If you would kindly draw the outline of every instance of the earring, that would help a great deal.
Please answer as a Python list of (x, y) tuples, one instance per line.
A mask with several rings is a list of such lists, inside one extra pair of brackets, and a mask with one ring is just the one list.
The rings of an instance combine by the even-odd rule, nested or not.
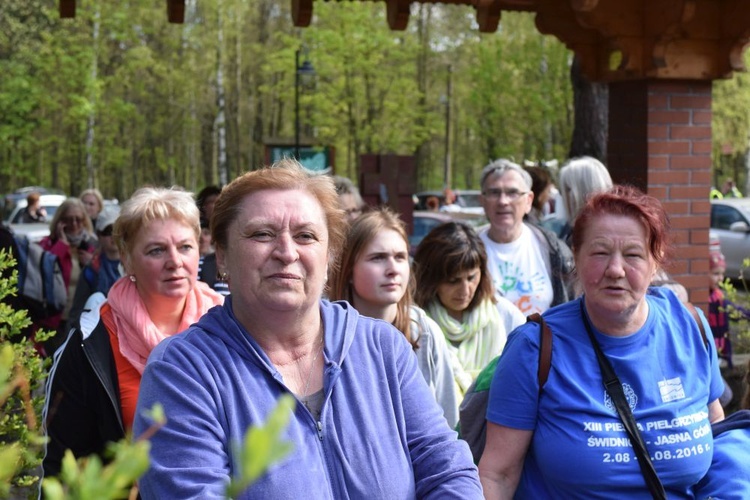
[(129, 276), (130, 281), (134, 283), (136, 282), (136, 278), (135, 275), (132, 274), (130, 275)]
[(227, 272), (221, 272), (219, 276), (220, 280), (223, 281), (227, 281), (229, 276)]

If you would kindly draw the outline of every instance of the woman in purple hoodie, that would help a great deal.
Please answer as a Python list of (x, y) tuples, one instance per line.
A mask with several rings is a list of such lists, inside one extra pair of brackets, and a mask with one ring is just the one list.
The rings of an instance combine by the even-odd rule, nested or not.
[(388, 323), (361, 316), (348, 304), (323, 301), (328, 273), (343, 245), (346, 225), (331, 178), (310, 175), (295, 161), (285, 159), (272, 167), (246, 173), (225, 187), (217, 201), (211, 224), (219, 272), (232, 291), (222, 308), (214, 308), (188, 330), (160, 344), (151, 355), (141, 383), (134, 433), (138, 436), (151, 426), (145, 412), (158, 402), (165, 408), (166, 424), (151, 437), (151, 468), (139, 482), (142, 498), (223, 498), (228, 481), (239, 473), (234, 451), (249, 427), (263, 423), (281, 395), (290, 393), (298, 400), (284, 437), (293, 444), (293, 452), (275, 464), (243, 494), (243, 498), (285, 499), (290, 498), (482, 498), (481, 486), (467, 445), (450, 429), (421, 374), (409, 342)]

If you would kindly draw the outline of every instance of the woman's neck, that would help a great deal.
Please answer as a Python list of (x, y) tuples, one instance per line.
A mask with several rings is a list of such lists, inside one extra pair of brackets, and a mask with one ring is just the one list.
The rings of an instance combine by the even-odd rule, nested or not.
[(641, 329), (647, 320), (649, 311), (648, 304), (645, 298), (635, 306), (617, 314), (607, 311), (599, 312), (595, 309), (590, 308), (583, 299), (586, 306), (586, 311), (593, 326), (601, 332), (607, 335), (617, 337), (622, 337), (630, 335)]
[(309, 353), (320, 340), (323, 334), (323, 325), (319, 310), (316, 308), (304, 314), (286, 315), (282, 314), (273, 316), (272, 320), (266, 320), (256, 315), (251, 323), (237, 315), (240, 322), (268, 356), (275, 365), (282, 366), (291, 363), (296, 359)]
[(463, 311), (458, 311), (446, 308), (445, 309), (449, 316), (454, 319), (460, 322), (463, 321)]
[(390, 323), (394, 322), (396, 318), (398, 309), (397, 303), (385, 305), (379, 305), (370, 303), (356, 297), (354, 299), (354, 306), (361, 315), (368, 316), (377, 319), (381, 319)]

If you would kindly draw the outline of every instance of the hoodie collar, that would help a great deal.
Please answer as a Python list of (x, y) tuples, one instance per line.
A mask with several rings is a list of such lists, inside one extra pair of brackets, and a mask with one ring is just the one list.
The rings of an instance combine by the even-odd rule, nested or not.
[[(215, 307), (208, 311), (201, 320), (198, 325), (208, 333), (219, 338), (243, 357), (273, 373), (277, 372), (272, 362), (252, 336), (252, 332), (247, 331), (238, 321), (233, 310), (232, 295), (226, 297), (223, 307)], [(327, 300), (320, 300), (320, 311), (324, 329), (325, 355), (327, 362), (339, 365), (343, 363), (353, 341), (359, 316), (357, 312), (351, 305), (344, 301), (332, 303)]]

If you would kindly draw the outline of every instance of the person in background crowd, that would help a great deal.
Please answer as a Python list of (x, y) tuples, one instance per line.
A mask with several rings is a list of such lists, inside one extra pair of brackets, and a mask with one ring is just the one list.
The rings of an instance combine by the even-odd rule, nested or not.
[[(487, 255), (482, 241), (471, 227), (462, 222), (447, 222), (432, 229), (417, 248), (414, 260), (416, 283), (414, 300), (440, 327), (448, 342), (448, 348), (459, 362), (459, 366), (454, 368), (461, 391), (466, 391), (479, 372), (496, 356), (502, 352), (508, 333), (525, 322), (526, 318), (510, 301), (496, 295), (487, 267)], [(468, 376), (462, 380), (460, 373)]]
[(417, 355), (419, 368), (442, 409), (451, 428), (458, 422), (458, 402), (451, 357), (443, 333), (435, 322), (427, 316), (422, 309), (412, 304), (413, 286), (409, 260), (408, 239), (404, 224), (395, 213), (386, 208), (379, 208), (364, 214), (352, 224), (348, 233), (339, 268), (332, 276), (330, 294), (331, 300), (347, 300), (361, 314), (393, 324), (409, 342)]
[(90, 263), (84, 267), (77, 284), (68, 320), (68, 330), (75, 327), (89, 297), (96, 292), (100, 292), (106, 297), (111, 287), (122, 275), (119, 250), (113, 236), (113, 227), (119, 211), (111, 207), (100, 212), (95, 225), (99, 246)]
[(409, 343), (390, 324), (361, 316), (347, 303), (331, 303), (322, 299), (329, 269), (334, 267), (345, 239), (347, 224), (330, 176), (310, 174), (295, 160), (283, 160), (272, 167), (248, 172), (227, 185), (217, 201), (212, 228), (219, 272), (227, 277), (231, 292), (223, 307), (213, 309), (185, 332), (164, 341), (152, 352), (142, 380), (134, 431), (138, 436), (152, 425), (144, 412), (158, 402), (165, 408), (166, 422), (151, 438), (151, 467), (138, 483), (144, 500), (170, 498), (224, 498), (226, 484), (240, 469), (233, 447), (243, 440), (248, 428), (264, 422), (282, 394), (295, 396), (296, 404), (284, 435), (292, 450), (259, 478), (239, 497), (271, 499), (303, 498), (398, 498), (481, 499), (481, 491), (467, 446), (449, 428), (421, 376)]
[(22, 223), (42, 223), (47, 221), (47, 213), (44, 207), (40, 206), (40, 194), (37, 192), (32, 192), (26, 197), (27, 205), (23, 212), (22, 219)]
[[(531, 321), (513, 331), (499, 360), (490, 389), (486, 446), (478, 467), (486, 498), (590, 498), (594, 497), (643, 498), (650, 496), (634, 450), (605, 387), (595, 348), (597, 344), (617, 375), (668, 498), (691, 498), (691, 488), (708, 470), (712, 454), (710, 424), (724, 418), (719, 398), (724, 388), (713, 343), (705, 343), (694, 317), (671, 291), (648, 286), (669, 255), (667, 215), (659, 201), (630, 187), (620, 187), (591, 197), (575, 221), (572, 238), (579, 278), (585, 293), (582, 297), (547, 311), (543, 317), (551, 332), (553, 356), (545, 386), (539, 387), (540, 325)], [(688, 435), (689, 443), (677, 438)]]
[(96, 239), (91, 221), (86, 212), (83, 203), (77, 198), (67, 198), (57, 209), (50, 223), (50, 235), (39, 241), (42, 248), (56, 255), (59, 260), (64, 282), (68, 291), (68, 298), (67, 305), (63, 312), (57, 315), (42, 319), (33, 318), (35, 331), (40, 328), (57, 331), (57, 335), (48, 341), (46, 346), (38, 346), (41, 350), (42, 355), (52, 355), (56, 349), (65, 339), (64, 330), (71, 309), (76, 288), (82, 269), (92, 261), (96, 247), (94, 243)]
[(535, 224), (540, 224), (545, 216), (545, 208), (548, 204), (550, 199), (551, 191), (553, 187), (552, 178), (549, 172), (546, 168), (539, 166), (529, 166), (523, 168), (530, 174), (532, 181), (532, 185), (531, 189), (533, 193), (532, 207), (528, 214), (526, 214), (525, 221)]
[(588, 198), (594, 194), (610, 189), (613, 184), (609, 172), (601, 162), (593, 157), (585, 156), (571, 159), (561, 168), (559, 179), (559, 186), (566, 209), (567, 219), (559, 229), (558, 236), (569, 245), (571, 245), (572, 225), (578, 214), (585, 204)]
[(459, 198), (455, 192), (449, 188), (444, 189), (444, 201), (443, 205), (439, 207), (439, 211), (444, 212), (456, 212), (462, 210), (462, 206), (459, 202)]
[(201, 232), (199, 242), (199, 249), (200, 257), (198, 269), (198, 279), (206, 283), (218, 293), (225, 296), (230, 294), (228, 283), (218, 274), (215, 251), (212, 244), (211, 235), (208, 221), (204, 218), (201, 218)]
[(196, 198), (196, 202), (200, 212), (201, 218), (205, 219), (210, 224), (214, 209), (215, 204), (221, 191), (220, 186), (210, 185), (203, 188), (198, 194)]
[(481, 183), (482, 193), (480, 197), (489, 225), (478, 231), (487, 251), (489, 271), (499, 294), (514, 303), (524, 315), (528, 315), (568, 301), (572, 295), (572, 282), (573, 261), (570, 249), (551, 232), (536, 225), (524, 223), (523, 218), (532, 209), (533, 197), (531, 176), (520, 166), (508, 160), (500, 159), (486, 166), (482, 172)]
[(440, 201), (438, 197), (436, 196), (428, 196), (425, 202), (426, 209), (429, 211), (433, 211), (435, 212), (439, 211), (440, 207)]
[(346, 214), (347, 220), (351, 223), (362, 214), (365, 208), (365, 204), (358, 189), (349, 178), (338, 176), (333, 176), (334, 183), (339, 199), (340, 206)]
[(724, 198), (742, 198), (743, 196), (732, 178), (729, 178), (724, 181), (722, 188), (722, 194)]
[(744, 308), (726, 298), (721, 288), (725, 278), (724, 274), (726, 267), (724, 255), (719, 251), (711, 251), (709, 257), (709, 310), (708, 319), (716, 346), (719, 357), (726, 360), (729, 370), (733, 369), (733, 354), (730, 330), (730, 319), (737, 318), (750, 319), (750, 312)]
[(107, 443), (121, 440), (132, 427), (141, 379), (148, 355), (159, 342), (187, 328), (211, 308), (222, 303), (224, 298), (196, 280), (198, 259), (199, 212), (190, 193), (176, 189), (140, 188), (122, 206), (113, 232), (127, 276), (120, 279), (112, 286), (106, 300), (98, 293), (92, 297), (76, 328), (55, 358), (49, 379), (43, 415), (48, 442), (43, 463), (44, 476), (59, 474), (64, 451), (70, 449), (77, 458), (95, 454), (103, 458)]
[(203, 257), (214, 252), (214, 249), (211, 243), (211, 236), (209, 220), (205, 218), (201, 218), (200, 223), (201, 231), (199, 239), (199, 252), (201, 257)]
[(104, 204), (103, 197), (100, 190), (91, 188), (93, 189), (87, 189), (82, 192), (79, 197), (85, 209), (86, 213), (91, 220), (92, 226), (94, 225), (99, 214), (103, 210)]

